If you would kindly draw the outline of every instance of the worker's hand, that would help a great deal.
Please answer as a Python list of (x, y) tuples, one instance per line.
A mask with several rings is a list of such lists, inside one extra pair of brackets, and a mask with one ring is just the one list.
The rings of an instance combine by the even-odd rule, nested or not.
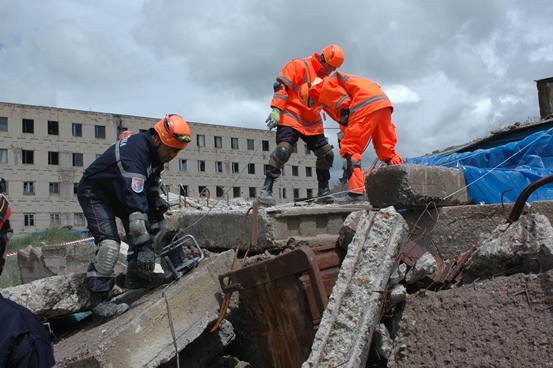
[(397, 154), (396, 153), (393, 157), (385, 161), (385, 163), (391, 166), (392, 165), (398, 165), (403, 164), (403, 160), (402, 157)]
[(139, 270), (149, 272), (155, 270), (155, 254), (148, 241), (148, 244), (142, 246), (138, 254), (137, 259), (137, 265)]
[(170, 208), (170, 203), (161, 197), (157, 191), (154, 191), (148, 195), (148, 200), (149, 206), (157, 212), (163, 214)]
[(277, 108), (273, 107), (271, 112), (265, 122), (266, 122), (268, 129), (271, 130), (277, 126), (279, 121), (280, 121), (280, 110)]
[(349, 114), (350, 113), (349, 109), (341, 109), (340, 112), (340, 120), (339, 122), (342, 126), (346, 127), (348, 126)]
[(345, 183), (350, 179), (353, 173), (353, 164), (351, 160), (351, 154), (348, 153), (344, 155), (343, 170), (343, 175), (341, 179), (342, 182)]

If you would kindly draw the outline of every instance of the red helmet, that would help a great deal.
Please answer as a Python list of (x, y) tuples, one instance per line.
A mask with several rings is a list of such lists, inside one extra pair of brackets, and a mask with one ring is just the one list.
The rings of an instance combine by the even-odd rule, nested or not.
[(179, 149), (184, 149), (189, 142), (191, 142), (190, 129), (186, 121), (177, 114), (166, 115), (166, 116), (155, 124), (154, 128), (163, 143), (167, 146)]
[(344, 60), (344, 53), (340, 46), (335, 44), (331, 44), (322, 50), (322, 54), (325, 58), (325, 62), (335, 68), (339, 68), (342, 64)]

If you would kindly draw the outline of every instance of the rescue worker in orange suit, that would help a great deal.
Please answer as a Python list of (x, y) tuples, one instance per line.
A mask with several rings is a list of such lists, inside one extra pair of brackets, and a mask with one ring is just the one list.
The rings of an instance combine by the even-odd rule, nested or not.
[(272, 153), (268, 164), (265, 170), (265, 181), (258, 197), (258, 202), (263, 205), (273, 206), (276, 202), (272, 195), (274, 181), (281, 176), (281, 170), (290, 157), (299, 138), (303, 140), (316, 157), (316, 172), (318, 184), (318, 197), (323, 197), (330, 194), (329, 186), (330, 172), (334, 157), (332, 148), (324, 134), (323, 122), (320, 115), (321, 109), (320, 105), (312, 108), (304, 105), (299, 101), (298, 94), (301, 85), (308, 82), (312, 82), (317, 78), (323, 78), (341, 66), (344, 60), (344, 53), (338, 45), (332, 44), (323, 49), (321, 54), (315, 53), (310, 57), (291, 60), (284, 66), (273, 87), (274, 93), (271, 103), (272, 110), (266, 121), (267, 125), (270, 130), (276, 127), (276, 139), (277, 147)]
[(300, 98), (304, 104), (315, 106), (319, 104), (330, 117), (340, 124), (340, 129), (343, 135), (340, 141), (340, 156), (344, 159), (343, 176), (341, 181), (348, 184), (348, 195), (337, 199), (336, 202), (353, 202), (362, 200), (365, 189), (364, 174), (361, 166), (363, 153), (372, 136), (373, 146), (380, 161), (385, 162), (390, 165), (403, 164), (403, 159), (396, 152), (395, 148), (397, 141), (396, 131), (391, 117), (394, 106), (378, 84), (368, 79), (345, 73), (336, 70), (322, 82), (310, 85), (308, 83), (303, 85), (300, 91)]
[(191, 141), (189, 125), (180, 115), (172, 114), (164, 117), (147, 131), (130, 135), (114, 143), (85, 170), (79, 183), (77, 197), (87, 220), (88, 228), (93, 237), (97, 248), (95, 256), (87, 270), (87, 286), (91, 293), (91, 304), (99, 303), (92, 311), (103, 317), (111, 317), (123, 313), (128, 306), (111, 303), (107, 298), (115, 283), (114, 267), (117, 263), (121, 242), (115, 218), (120, 218), (127, 236), (128, 245), (125, 287), (129, 289), (150, 288), (159, 286), (166, 280), (162, 273), (153, 273), (155, 266), (154, 240), (156, 235), (164, 231), (166, 222), (164, 215), (171, 205), (161, 197), (161, 173), (164, 169), (164, 165), (176, 157)]

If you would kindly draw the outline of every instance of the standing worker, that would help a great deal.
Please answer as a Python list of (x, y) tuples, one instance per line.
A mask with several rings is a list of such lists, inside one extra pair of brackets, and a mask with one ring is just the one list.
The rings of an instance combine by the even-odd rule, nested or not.
[(299, 138), (305, 142), (309, 150), (313, 151), (317, 158), (316, 165), (316, 172), (318, 184), (318, 197), (323, 197), (330, 194), (329, 186), (330, 172), (334, 157), (332, 148), (324, 134), (324, 128), (320, 114), (321, 106), (311, 108), (302, 104), (299, 100), (298, 93), (302, 84), (313, 81), (317, 78), (324, 78), (341, 66), (344, 60), (344, 53), (338, 45), (332, 44), (323, 49), (321, 54), (314, 53), (311, 57), (295, 59), (290, 61), (284, 66), (273, 87), (274, 93), (271, 103), (272, 110), (266, 121), (267, 125), (270, 130), (276, 127), (276, 148), (272, 153), (265, 171), (266, 178), (258, 198), (259, 204), (273, 206), (276, 202), (272, 196), (274, 182), (281, 174), (281, 169), (289, 159)]
[[(0, 292), (0, 319), (1, 323), (0, 344), (0, 367), (18, 367), (49, 368), (56, 367), (51, 336), (48, 328), (28, 309), (6, 298)], [(0, 177), (0, 274), (1, 276), (5, 262), (7, 249), (13, 233), (9, 219), (11, 212), (8, 201), (3, 194), (6, 182)]]
[(363, 200), (365, 189), (364, 174), (361, 166), (363, 153), (372, 136), (373, 146), (380, 161), (385, 162), (390, 165), (402, 164), (403, 160), (395, 151), (397, 140), (395, 128), (391, 118), (393, 107), (392, 103), (377, 83), (368, 79), (345, 73), (336, 70), (322, 82), (312, 84), (306, 83), (301, 87), (300, 96), (302, 103), (315, 106), (320, 105), (331, 118), (340, 124), (340, 129), (343, 134), (340, 144), (340, 155), (344, 160), (344, 173), (341, 180), (348, 183), (348, 195), (335, 201), (345, 203)]
[(167, 115), (146, 132), (133, 134), (113, 144), (85, 170), (78, 186), (78, 200), (87, 219), (88, 228), (94, 238), (97, 249), (95, 257), (89, 265), (87, 272), (87, 286), (91, 293), (91, 300), (100, 300), (103, 306), (97, 314), (109, 317), (125, 312), (115, 304), (107, 302), (107, 295), (114, 285), (115, 281), (114, 268), (117, 262), (121, 242), (116, 223), (116, 217), (120, 219), (128, 238), (127, 268), (124, 286), (129, 289), (150, 288), (161, 285), (165, 279), (163, 274), (153, 273), (156, 257), (153, 244), (154, 235), (164, 229), (166, 222), (164, 214), (169, 208), (169, 203), (161, 197), (161, 180), (160, 175), (164, 168), (164, 164), (175, 158), (187, 145), (191, 140), (189, 127), (185, 120), (178, 115)]

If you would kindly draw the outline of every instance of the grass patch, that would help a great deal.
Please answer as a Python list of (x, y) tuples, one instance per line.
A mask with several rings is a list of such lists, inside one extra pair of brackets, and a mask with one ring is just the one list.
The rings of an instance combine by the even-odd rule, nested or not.
[[(56, 244), (81, 239), (80, 236), (58, 228), (53, 228), (45, 231), (40, 234), (34, 235), (28, 235), (19, 239), (12, 239), (12, 242), (8, 246), (8, 253), (22, 249), (30, 245), (34, 247), (39, 247), (50, 244)], [(17, 256), (10, 256), (12, 257), (7, 257), (3, 272), (0, 278), (0, 288), (6, 288), (22, 284), (17, 260)]]

